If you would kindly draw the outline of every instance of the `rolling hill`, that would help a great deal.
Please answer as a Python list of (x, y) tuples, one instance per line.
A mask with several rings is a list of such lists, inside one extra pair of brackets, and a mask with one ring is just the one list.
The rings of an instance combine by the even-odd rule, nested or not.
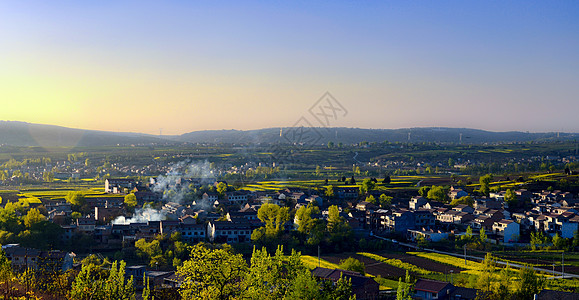
[(51, 125), (46, 125), (12, 121), (0, 121), (0, 144), (14, 146), (59, 147), (85, 147), (138, 144), (193, 143), (259, 144), (284, 143), (325, 144), (329, 142), (349, 144), (358, 143), (363, 141), (372, 142), (410, 142), (414, 143), (431, 142), (476, 144), (483, 143), (498, 143), (540, 141), (573, 140), (579, 138), (579, 133), (549, 133), (507, 132), (495, 132), (465, 128), (416, 128), (394, 129), (331, 128), (269, 128), (254, 130), (211, 130), (197, 131), (175, 136), (157, 136), (138, 133), (124, 133), (88, 130), (77, 129)]

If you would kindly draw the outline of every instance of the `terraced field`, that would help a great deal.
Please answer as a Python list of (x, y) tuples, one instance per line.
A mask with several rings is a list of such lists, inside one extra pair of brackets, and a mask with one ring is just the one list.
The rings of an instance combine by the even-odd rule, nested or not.
[(397, 267), (392, 266), (388, 264), (381, 262), (375, 260), (355, 253), (349, 254), (342, 254), (330, 256), (323, 256), (322, 258), (327, 261), (335, 264), (339, 264), (341, 260), (347, 259), (348, 257), (352, 257), (359, 260), (365, 264), (365, 272), (372, 275), (376, 276), (380, 275), (381, 277), (396, 280), (400, 278), (405, 276), (405, 270)]

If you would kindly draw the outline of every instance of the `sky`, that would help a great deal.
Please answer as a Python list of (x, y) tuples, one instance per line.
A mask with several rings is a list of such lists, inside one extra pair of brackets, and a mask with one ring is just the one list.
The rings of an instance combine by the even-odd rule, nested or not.
[[(0, 1), (0, 119), (87, 129), (158, 134), (180, 134), (197, 130), (236, 129), (241, 130), (302, 125), (369, 128), (462, 127), (496, 131), (579, 132), (579, 1), (161, 1), (57, 1)], [(309, 112), (321, 107), (318, 101), (328, 91), (333, 97), (332, 102), (343, 109), (322, 124)]]

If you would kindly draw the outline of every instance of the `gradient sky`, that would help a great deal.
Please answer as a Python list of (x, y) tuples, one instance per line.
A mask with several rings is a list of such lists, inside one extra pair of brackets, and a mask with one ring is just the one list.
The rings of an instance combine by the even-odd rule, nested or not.
[(374, 128), (394, 128), (436, 126), (476, 128), (495, 131), (558, 131), (579, 132), (579, 1), (565, 1), (229, 1), (1, 1), (0, 11), (0, 120), (13, 120), (89, 129), (151, 133), (176, 134), (205, 129), (250, 129), (291, 126), (303, 116), (309, 119), (308, 109), (328, 90), (349, 113), (331, 122), (331, 126)]

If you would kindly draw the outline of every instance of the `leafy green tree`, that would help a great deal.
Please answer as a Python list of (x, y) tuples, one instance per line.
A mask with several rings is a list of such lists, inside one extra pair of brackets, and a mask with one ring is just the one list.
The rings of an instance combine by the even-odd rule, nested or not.
[(31, 228), (32, 226), (45, 220), (45, 216), (40, 213), (38, 209), (34, 208), (33, 208), (28, 211), (28, 212), (26, 216), (24, 216), (23, 221), (24, 225), (28, 228)]
[(85, 203), (85, 197), (84, 193), (77, 191), (69, 191), (65, 197), (66, 201), (69, 203), (70, 203), (75, 206), (80, 207), (84, 205)]
[(352, 239), (353, 233), (351, 228), (344, 218), (339, 215), (339, 211), (337, 206), (333, 205), (328, 208), (328, 216), (326, 230), (327, 234), (323, 236), (326, 243), (332, 246), (336, 251), (340, 251), (341, 248), (346, 248), (350, 247), (349, 242)]
[(327, 280), (322, 280), (319, 284), (321, 285), (320, 294), (318, 299), (337, 300), (355, 300), (355, 296), (352, 295), (351, 280), (347, 278), (345, 278), (342, 272), (339, 279), (335, 283)]
[(183, 299), (225, 299), (240, 298), (246, 289), (246, 283), (245, 278), (248, 268), (247, 264), (242, 255), (232, 253), (230, 248), (209, 249), (202, 244), (196, 244), (191, 251), (191, 258), (185, 261), (182, 266), (177, 269), (177, 273), (181, 276), (183, 282), (180, 288), (180, 293)]
[(494, 178), (492, 174), (487, 174), (485, 175), (480, 177), (479, 180), (480, 185), (479, 192), (484, 195), (487, 195), (488, 197), (490, 190), (490, 184)]
[(43, 180), (46, 182), (53, 182), (54, 180), (54, 173), (49, 171), (47, 171), (43, 173)]
[(426, 239), (424, 235), (419, 235), (416, 240), (417, 244), (418, 247), (422, 249), (426, 248), (427, 247), (429, 243)]
[(70, 294), (70, 298), (76, 300), (80, 300), (103, 299), (104, 295), (103, 294), (104, 291), (103, 286), (105, 275), (103, 271), (96, 265), (91, 263), (89, 264), (83, 264), (81, 270), (77, 276), (72, 284)]
[(316, 176), (320, 176), (321, 174), (322, 169), (321, 168), (319, 165), (317, 165), (315, 170), (315, 174)]
[(420, 196), (425, 197), (427, 197), (428, 193), (430, 189), (430, 187), (426, 186), (424, 186), (420, 188), (418, 192)]
[(309, 203), (307, 207), (302, 205), (296, 212), (297, 219), (298, 223), (298, 232), (305, 234), (309, 234), (315, 226), (318, 221), (317, 219), (312, 218), (312, 215), (319, 214), (319, 208), (311, 203)]
[(391, 207), (390, 206), (392, 202), (393, 197), (392, 196), (388, 196), (384, 194), (381, 194), (379, 198), (380, 206), (383, 208)]
[(498, 299), (508, 299), (511, 295), (511, 286), (512, 284), (510, 267), (508, 263), (507, 263), (506, 267), (501, 270), (499, 275), (498, 284), (494, 290), (493, 291), (495, 297), (493, 298)]
[(334, 197), (335, 195), (334, 190), (332, 185), (327, 185), (329, 186), (326, 186), (325, 192), (325, 196), (328, 197)]
[(385, 175), (385, 176), (382, 182), (385, 184), (390, 184), (391, 182), (391, 177), (389, 175)]
[(328, 208), (328, 220), (327, 225), (328, 231), (332, 232), (333, 230), (337, 229), (340, 225), (344, 223), (344, 222), (343, 218), (339, 215), (339, 210), (337, 206), (333, 205)]
[(481, 274), (479, 276), (478, 283), (478, 287), (483, 293), (487, 294), (491, 294), (493, 290), (492, 289), (492, 285), (494, 281), (494, 274), (496, 262), (493, 256), (489, 253), (487, 253), (483, 261), (483, 266), (481, 270)]
[(468, 226), (466, 230), (465, 235), (461, 236), (461, 239), (464, 240), (468, 241), (472, 240), (473, 236), (473, 232), (471, 226)]
[(532, 299), (534, 294), (538, 294), (545, 286), (545, 279), (537, 274), (535, 270), (530, 267), (526, 266), (519, 269), (518, 277), (520, 278), (517, 285), (517, 293), (521, 299)]
[(463, 197), (456, 199), (452, 200), (450, 204), (452, 206), (461, 205), (466, 205), (472, 207), (473, 207), (474, 203), (474, 199), (470, 196), (463, 196)]
[(111, 300), (115, 299), (124, 300), (135, 300), (135, 292), (134, 281), (132, 276), (127, 279), (125, 275), (125, 267), (126, 265), (124, 261), (119, 262), (115, 261), (112, 264), (108, 274), (98, 266), (92, 263), (83, 264), (81, 270), (72, 284), (69, 297), (72, 299), (85, 300)]
[(572, 244), (573, 249), (576, 249), (579, 245), (579, 231), (575, 231), (574, 234)]
[(408, 270), (406, 270), (406, 274), (404, 283), (401, 278), (399, 278), (398, 289), (397, 288), (396, 300), (412, 300), (413, 290), (413, 286), (414, 284), (411, 279)]
[(227, 191), (227, 185), (226, 183), (221, 181), (221, 182), (218, 183), (216, 189), (217, 193), (222, 197), (224, 196), (226, 191)]
[(320, 294), (320, 288), (316, 280), (312, 275), (310, 271), (306, 271), (302, 272), (299, 272), (293, 281), (291, 286), (286, 292), (284, 299), (287, 300), (306, 300), (323, 299)]
[(149, 279), (144, 273), (143, 276), (143, 290), (141, 296), (143, 300), (153, 300), (155, 299), (154, 295), (151, 295), (150, 284)]
[(365, 201), (373, 204), (377, 204), (375, 203), (377, 202), (374, 196), (372, 195), (370, 195), (366, 197)]
[(284, 255), (282, 247), (279, 246), (274, 255), (269, 255), (265, 248), (259, 250), (254, 248), (251, 258), (251, 265), (245, 278), (246, 282), (247, 292), (245, 296), (251, 299), (282, 299), (287, 292), (293, 280), (301, 273), (307, 270), (301, 261), (299, 253), (292, 251), (290, 256)]
[(290, 219), (289, 211), (289, 207), (281, 207), (276, 204), (266, 203), (259, 208), (257, 215), (260, 220), (265, 223), (266, 232), (269, 234), (277, 234), (283, 229), (283, 225)]
[(165, 266), (167, 263), (166, 259), (163, 256), (163, 251), (161, 247), (160, 240), (156, 239), (148, 243), (144, 238), (136, 241), (135, 246), (137, 249), (137, 255), (147, 260), (151, 267)]
[(362, 183), (360, 187), (360, 190), (362, 194), (366, 194), (373, 190), (375, 187), (375, 182), (370, 178), (365, 178)]
[(81, 218), (82, 216), (83, 215), (79, 212), (72, 212), (71, 214), (71, 218), (75, 220)]
[(530, 243), (532, 250), (536, 250), (538, 247), (542, 247), (543, 246), (548, 242), (548, 239), (541, 230), (536, 232), (531, 232), (530, 238)]
[(565, 246), (565, 239), (561, 237), (560, 237), (558, 233), (557, 233), (553, 236), (552, 241), (553, 245), (555, 249), (562, 250)]
[(132, 209), (136, 207), (138, 203), (137, 204), (137, 199), (134, 193), (130, 193), (132, 194), (127, 194), (124, 198), (124, 202), (126, 206), (130, 209)]
[(108, 279), (104, 283), (104, 294), (106, 300), (111, 300), (115, 299), (124, 300), (135, 300), (135, 290), (134, 279), (132, 275), (126, 280), (125, 271), (126, 263), (123, 261), (120, 262), (114, 261), (111, 266), (109, 273)]
[(364, 263), (354, 258), (350, 257), (346, 258), (348, 259), (340, 260), (339, 269), (340, 267), (340, 269), (352, 271), (360, 273), (365, 276), (365, 267)]
[(518, 205), (518, 199), (516, 193), (514, 192), (510, 189), (508, 189), (505, 194), (504, 198), (510, 208), (516, 208)]
[(432, 186), (430, 190), (429, 190), (427, 194), (427, 198), (431, 200), (443, 202), (447, 202), (446, 201), (448, 197), (446, 190), (441, 186)]
[(12, 279), (14, 276), (10, 260), (6, 256), (4, 250), (0, 249), (0, 280), (2, 284), (2, 294), (4, 299), (9, 299), (10, 294), (12, 289)]
[(483, 226), (482, 228), (481, 226), (479, 235), (480, 241), (483, 245), (484, 244), (487, 242), (487, 235)]

